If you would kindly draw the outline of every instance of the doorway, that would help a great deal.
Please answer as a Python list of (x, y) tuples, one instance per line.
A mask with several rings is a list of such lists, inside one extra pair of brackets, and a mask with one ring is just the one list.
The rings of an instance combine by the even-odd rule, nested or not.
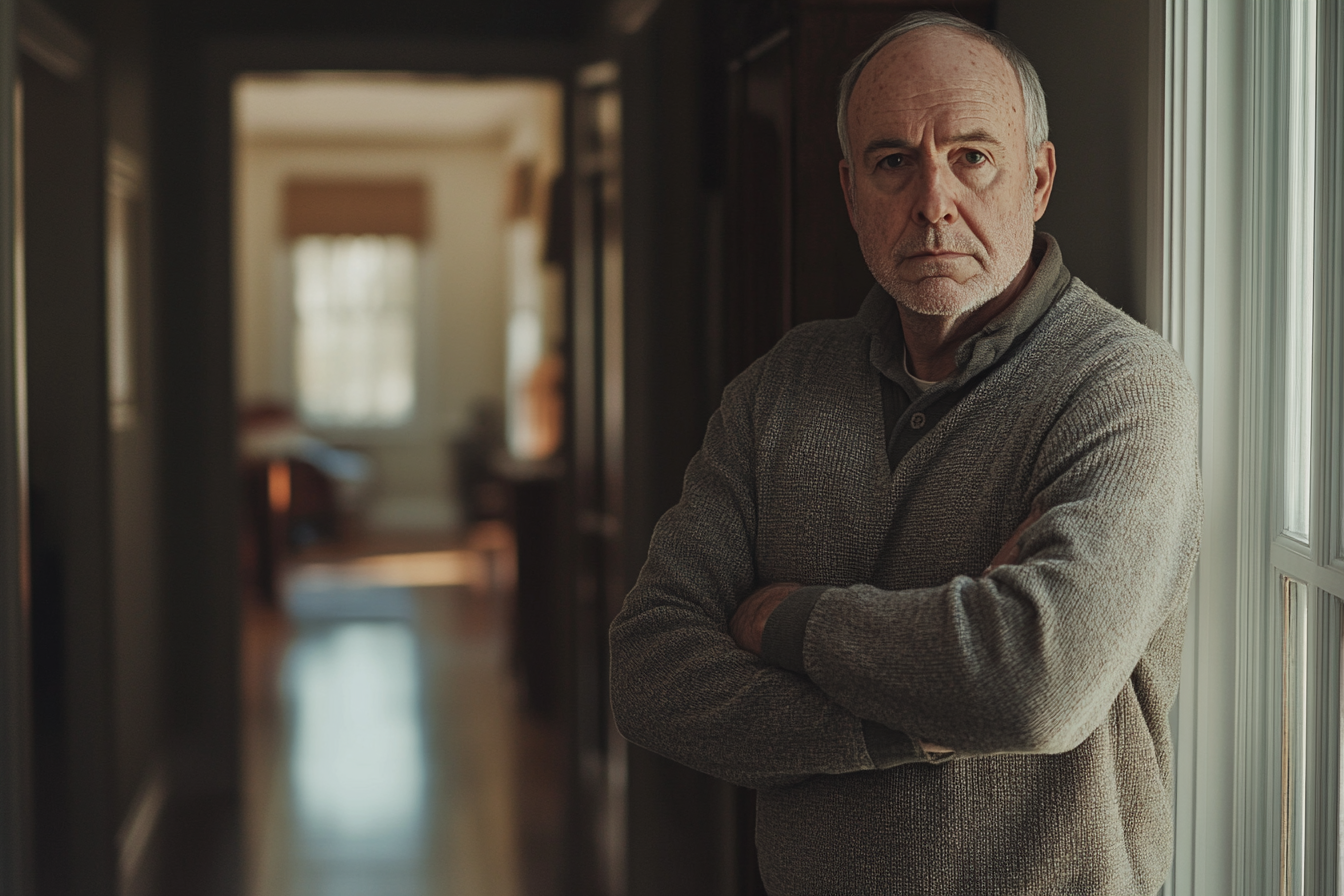
[(444, 77), (388, 73), (301, 72), (241, 75), (233, 84), (234, 333), (241, 506), (244, 846), (249, 893), (536, 894), (557, 892), (564, 769), (552, 704), (543, 681), (532, 675), (536, 620), (516, 612), (516, 513), (558, 489), (562, 415), (559, 360), (564, 331), (563, 276), (549, 245), (551, 185), (561, 171), (562, 88), (545, 79)]

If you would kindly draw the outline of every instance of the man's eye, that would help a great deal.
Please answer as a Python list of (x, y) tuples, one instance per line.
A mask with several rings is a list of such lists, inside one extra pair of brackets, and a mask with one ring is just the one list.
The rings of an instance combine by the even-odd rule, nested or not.
[(878, 163), (878, 168), (891, 169), (899, 168), (905, 166), (906, 160), (904, 156), (899, 154), (893, 154), (882, 158)]
[(966, 153), (964, 157), (967, 162), (972, 165), (978, 165), (986, 161), (987, 161), (987, 156), (982, 152), (975, 150), (971, 150)]

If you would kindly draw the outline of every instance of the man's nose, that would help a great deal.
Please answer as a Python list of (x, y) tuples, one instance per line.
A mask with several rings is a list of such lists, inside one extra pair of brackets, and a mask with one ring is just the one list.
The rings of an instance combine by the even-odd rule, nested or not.
[(944, 165), (935, 164), (924, 167), (919, 179), (919, 193), (913, 208), (915, 223), (924, 226), (938, 226), (955, 223), (958, 215), (954, 192), (955, 188), (955, 180)]

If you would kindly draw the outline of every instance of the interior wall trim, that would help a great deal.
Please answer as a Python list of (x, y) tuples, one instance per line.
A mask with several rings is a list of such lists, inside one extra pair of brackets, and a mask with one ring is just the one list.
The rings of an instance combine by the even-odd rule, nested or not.
[[(1204, 45), (1205, 24), (1202, 4), (1154, 0), (1150, 7), (1150, 54), (1161, 63), (1159, 110), (1150, 110), (1150, 141), (1160, 144), (1159, 165), (1149, 167), (1161, 175), (1150, 179), (1149, 213), (1158, 221), (1149, 231), (1148, 320), (1181, 355), (1202, 398), (1201, 331), (1186, 324), (1189, 317), (1202, 317), (1202, 292), (1188, 281), (1188, 269), (1201, 267), (1204, 196), (1203, 183), (1186, 160), (1203, 157)], [(1199, 644), (1198, 635), (1202, 607), (1202, 561), (1190, 584), (1186, 637), (1182, 658), (1182, 684), (1170, 717), (1175, 750), (1174, 785), (1174, 856), (1162, 896), (1187, 896), (1194, 893), (1196, 844), (1195, 827), (1198, 739)]]
[(18, 44), (22, 51), (53, 74), (67, 81), (77, 81), (89, 70), (93, 54), (91, 42), (57, 13), (38, 0), (20, 0), (17, 7)]
[(22, 95), (17, 81), (16, 6), (14, 0), (0, 0), (0, 892), (22, 896), (32, 894), (31, 837), (31, 720), (28, 653), (27, 501), (24, 330), (22, 283)]
[[(1344, 435), (1344, 254), (1337, 248), (1344, 244), (1344, 4), (1336, 2), (1319, 5), (1320, 67), (1318, 101), (1318, 200), (1316, 265), (1317, 349), (1320, 369), (1317, 419), (1326, 429), (1316, 442), (1322, 455), (1315, 466), (1320, 474), (1318, 494), (1337, 497), (1335, 501), (1323, 500), (1317, 510), (1316, 564), (1344, 574), (1344, 498)], [(1344, 590), (1334, 593), (1344, 599)]]
[(1275, 278), (1273, 244), (1265, 241), (1274, 186), (1263, 175), (1280, 131), (1266, 124), (1272, 111), (1261, 55), (1276, 37), (1259, 34), (1258, 5), (1252, 0), (1158, 0), (1151, 14), (1165, 21), (1162, 233), (1150, 237), (1161, 250), (1148, 282), (1161, 284), (1161, 332), (1183, 356), (1200, 396), (1200, 455), (1205, 501), (1201, 556), (1191, 589), (1181, 691), (1171, 717), (1176, 746), (1174, 866), (1164, 896), (1201, 896), (1210, 893), (1263, 896), (1277, 888), (1280, 742), (1275, 711), (1280, 705), (1282, 620), (1274, 601), (1268, 556), (1269, 460), (1270, 287)]
[[(1242, 274), (1241, 403), (1240, 407), (1242, 470), (1240, 493), (1243, 506), (1238, 537), (1236, 760), (1235, 790), (1234, 895), (1251, 896), (1276, 892), (1280, 886), (1283, 795), (1281, 776), (1284, 749), (1281, 728), (1284, 619), (1273, 598), (1278, 592), (1268, 557), (1272, 451), (1268, 436), (1273, 402), (1269, 393), (1277, 337), (1272, 303), (1279, 293), (1280, 204), (1275, 198), (1280, 186), (1268, 176), (1253, 176), (1249, 170), (1244, 185), (1245, 203)], [(1283, 154), (1281, 119), (1285, 114), (1277, 96), (1281, 41), (1278, 11), (1269, 5), (1245, 4), (1244, 157), (1258, 160), (1257, 171), (1270, 172)]]

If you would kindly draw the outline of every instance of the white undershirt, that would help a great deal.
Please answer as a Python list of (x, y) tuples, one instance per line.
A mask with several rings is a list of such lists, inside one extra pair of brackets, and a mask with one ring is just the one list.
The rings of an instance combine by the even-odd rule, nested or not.
[(920, 379), (914, 375), (910, 367), (908, 349), (903, 343), (903, 363), (904, 369), (907, 374), (912, 380), (920, 392), (924, 392), (941, 381), (929, 381)]

